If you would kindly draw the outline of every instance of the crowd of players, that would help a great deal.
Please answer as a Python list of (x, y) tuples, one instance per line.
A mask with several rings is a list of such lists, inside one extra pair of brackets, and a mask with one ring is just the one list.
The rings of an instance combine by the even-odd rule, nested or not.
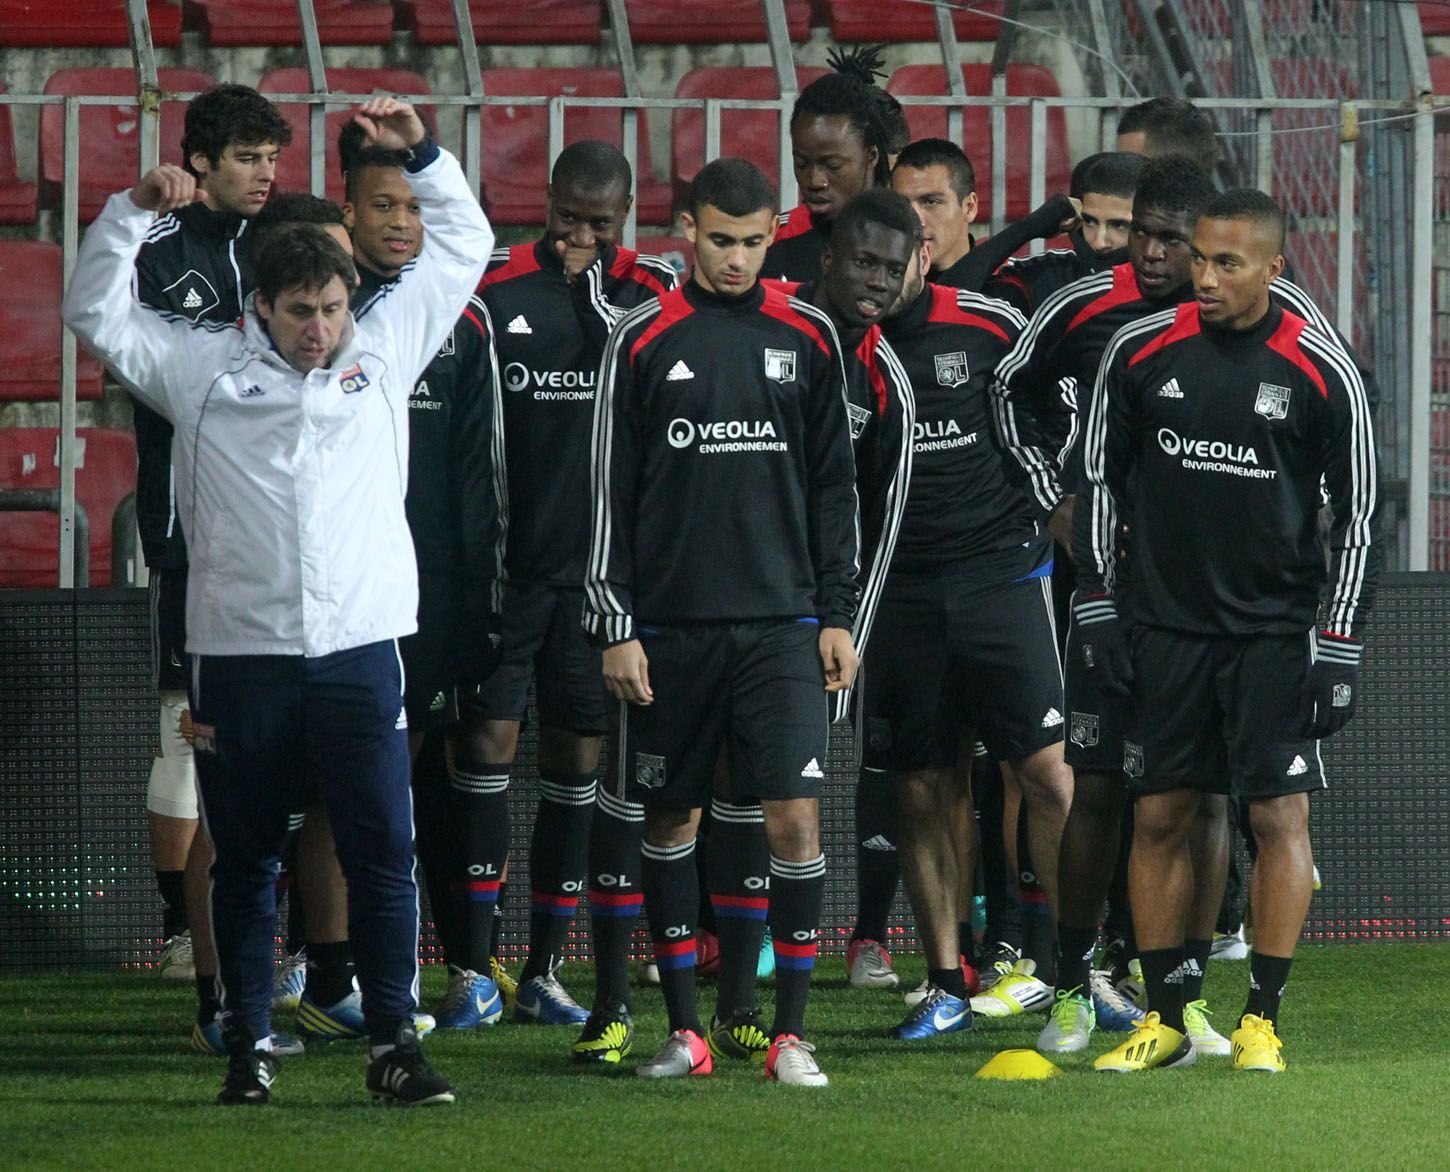
[[(969, 1030), (975, 1017), (1044, 1013), (1040, 1051), (1086, 1050), (1095, 1028), (1129, 1033), (1094, 1065), (1127, 1072), (1231, 1054), (1236, 1070), (1284, 1070), (1275, 1021), (1313, 881), (1306, 798), (1324, 783), (1317, 745), (1354, 713), (1361, 628), (1376, 576), (1373, 382), (1309, 297), (1283, 277), (1284, 213), (1264, 194), (1215, 190), (1213, 125), (1187, 103), (1154, 99), (1123, 115), (1117, 150), (1083, 159), (1066, 194), (980, 242), (973, 166), (955, 143), (911, 136), (860, 52), (802, 91), (790, 122), (800, 206), (780, 216), (768, 180), (749, 160), (717, 159), (697, 175), (679, 220), (696, 253), (689, 275), (619, 245), (633, 181), (624, 156), (598, 141), (567, 146), (552, 170), (539, 240), (498, 250), (476, 198), (409, 105), (370, 101), (342, 133), (345, 204), (271, 189), (289, 125), (252, 89), (222, 85), (190, 103), (180, 155), (113, 199), (85, 237), (66, 320), (137, 398), (138, 514), (153, 590), (162, 740), (147, 799), (168, 943), (161, 968), (196, 979), (195, 1047), (230, 1059), (219, 1102), (265, 1103), (280, 1058), (315, 1040), (367, 1037), (369, 1091), (406, 1104), (452, 1102), (452, 1086), (422, 1059), (420, 1034), (518, 1020), (578, 1027), (575, 1060), (619, 1065), (633, 1049), (630, 937), (645, 910), (670, 1031), (641, 1077), (705, 1075), (717, 1061), (757, 1061), (781, 1084), (825, 1086), (804, 1022), (826, 881), (818, 818), (830, 720), (854, 720), (861, 748), (853, 986), (897, 988), (885, 932), (899, 875), (909, 896), (929, 972), (891, 1036), (906, 1042)], [(499, 963), (496, 932), (509, 863), (508, 791), (530, 684), (537, 691), (539, 801), (532, 828), (529, 954), (516, 979)], [(1236, 819), (1253, 849), (1251, 992), (1228, 1040), (1211, 1026), (1202, 991)], [(415, 849), (450, 974), (437, 1017), (418, 1011)], [(597, 988), (586, 1011), (555, 976), (569, 925), (586, 893)], [(294, 911), (285, 960), (274, 972), (272, 931), (280, 888)], [(719, 985), (708, 1026), (697, 1007), (697, 960), (707, 955)], [(1066, 232), (1073, 247), (1013, 259), (1025, 242)], [(978, 954), (970, 920), (979, 873), (989, 913)], [(760, 1014), (756, 973), (775, 974), (774, 1019)], [(300, 1038), (272, 1029), (271, 1011), (294, 1006)]]

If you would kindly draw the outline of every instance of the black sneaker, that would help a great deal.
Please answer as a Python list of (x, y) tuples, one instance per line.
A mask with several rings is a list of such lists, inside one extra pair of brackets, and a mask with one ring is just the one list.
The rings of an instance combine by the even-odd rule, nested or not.
[(635, 1037), (630, 1013), (624, 1006), (616, 1004), (593, 1009), (579, 1037), (572, 1045), (573, 1061), (583, 1063), (619, 1064), (630, 1052)]
[(270, 1053), (253, 1049), (252, 1038), (242, 1035), (234, 1038), (228, 1038), (228, 1069), (217, 1098), (218, 1105), (263, 1105), (269, 1101), (271, 1085), (277, 1074), (277, 1063)]
[(717, 1016), (712, 1016), (705, 1038), (707, 1046), (713, 1057), (744, 1062), (764, 1063), (771, 1043), (757, 1008), (722, 1020)]
[(423, 1056), (412, 1024), (405, 1024), (399, 1028), (394, 1048), (372, 1060), (367, 1068), (366, 1083), (374, 1098), (404, 1106), (419, 1106), (449, 1104), (455, 1102), (455, 1092), (449, 1083), (429, 1066)]

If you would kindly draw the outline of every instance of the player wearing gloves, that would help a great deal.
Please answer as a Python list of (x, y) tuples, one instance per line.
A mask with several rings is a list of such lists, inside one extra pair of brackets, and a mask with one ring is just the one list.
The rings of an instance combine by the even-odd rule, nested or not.
[[(1134, 702), (1122, 762), (1137, 803), (1129, 890), (1150, 1012), (1126, 1043), (1096, 1061), (1097, 1070), (1133, 1071), (1194, 1061), (1183, 1018), (1184, 922), (1194, 880), (1185, 840), (1202, 796), (1230, 786), (1248, 802), (1259, 853), (1250, 893), (1255, 931), (1249, 1000), (1231, 1040), (1235, 1070), (1283, 1071), (1284, 1063), (1274, 1025), (1313, 886), (1307, 793), (1325, 785), (1316, 741), (1344, 726), (1355, 708), (1361, 631), (1379, 567), (1373, 532), (1378, 497), (1372, 415), (1363, 380), (1334, 338), (1272, 301), (1269, 286), (1282, 270), (1283, 212), (1262, 193), (1240, 190), (1217, 196), (1203, 211), (1191, 238), (1195, 300), (1121, 329), (1109, 345), (1092, 397), (1085, 439), (1088, 496), (1074, 516), (1082, 577), (1074, 605), (1083, 663), (1110, 690), (1130, 689)], [(1325, 493), (1332, 510), (1327, 591), (1318, 515)], [(1128, 521), (1130, 559), (1122, 576), (1117, 540), (1119, 518)]]

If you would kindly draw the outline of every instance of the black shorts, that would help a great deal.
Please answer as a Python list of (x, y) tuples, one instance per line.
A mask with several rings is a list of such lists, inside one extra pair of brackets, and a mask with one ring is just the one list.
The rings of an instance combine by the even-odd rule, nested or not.
[(639, 627), (655, 701), (646, 707), (621, 703), (617, 792), (648, 804), (676, 808), (702, 808), (711, 802), (716, 763), (722, 746), (729, 751), (730, 798), (776, 800), (818, 796), (825, 780), (829, 710), (816, 620), (773, 620), (663, 628)]
[(188, 570), (184, 567), (179, 569), (159, 569), (150, 571), (149, 584), (153, 674), (158, 690), (188, 690), (190, 686), (190, 660), (185, 650), (186, 638), (186, 602)]
[(1317, 742), (1301, 738), (1298, 727), (1299, 704), (1311, 658), (1310, 635), (1231, 637), (1198, 636), (1152, 628), (1138, 628), (1133, 633), (1134, 697), (1122, 762), (1130, 790), (1135, 796), (1185, 787), (1207, 793), (1232, 793), (1244, 799), (1264, 798), (1322, 789), (1326, 785)]
[(1099, 674), (1088, 669), (1083, 663), (1077, 627), (1073, 623), (1069, 630), (1064, 661), (1064, 693), (1067, 721), (1065, 756), (1067, 763), (1075, 769), (1094, 773), (1119, 774), (1123, 767), (1123, 744), (1130, 702), (1126, 697), (1111, 693), (1102, 688)]
[(457, 635), (457, 610), (452, 581), (448, 576), (419, 574), (418, 631), (399, 639), (399, 649), (405, 672), (404, 703), (411, 731), (422, 731), (457, 721), (458, 712), (456, 687), (458, 675), (454, 651)]
[(609, 698), (603, 680), (600, 651), (589, 644), (581, 625), (584, 603), (583, 590), (544, 583), (510, 581), (504, 588), (502, 623), (503, 646), (501, 663), (480, 690), (477, 706), (484, 719), (521, 721), (525, 714), (530, 683), (535, 681), (538, 718), (542, 725), (588, 735), (603, 735), (608, 729)]
[(975, 735), (995, 760), (1016, 761), (1063, 740), (1062, 678), (1053, 620), (1048, 562), (1033, 568), (1030, 551), (1015, 549), (987, 556), (967, 569), (921, 574), (892, 571), (879, 604), (864, 684), (864, 763), (898, 772), (955, 768), (963, 735)]

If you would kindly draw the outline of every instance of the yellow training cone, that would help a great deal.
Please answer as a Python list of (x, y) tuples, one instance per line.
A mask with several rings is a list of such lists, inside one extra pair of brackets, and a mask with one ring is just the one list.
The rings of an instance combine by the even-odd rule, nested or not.
[(977, 1071), (975, 1077), (984, 1079), (1007, 1080), (1035, 1080), (1048, 1078), (1061, 1073), (1060, 1069), (1039, 1053), (1030, 1049), (1009, 1049), (998, 1053)]

